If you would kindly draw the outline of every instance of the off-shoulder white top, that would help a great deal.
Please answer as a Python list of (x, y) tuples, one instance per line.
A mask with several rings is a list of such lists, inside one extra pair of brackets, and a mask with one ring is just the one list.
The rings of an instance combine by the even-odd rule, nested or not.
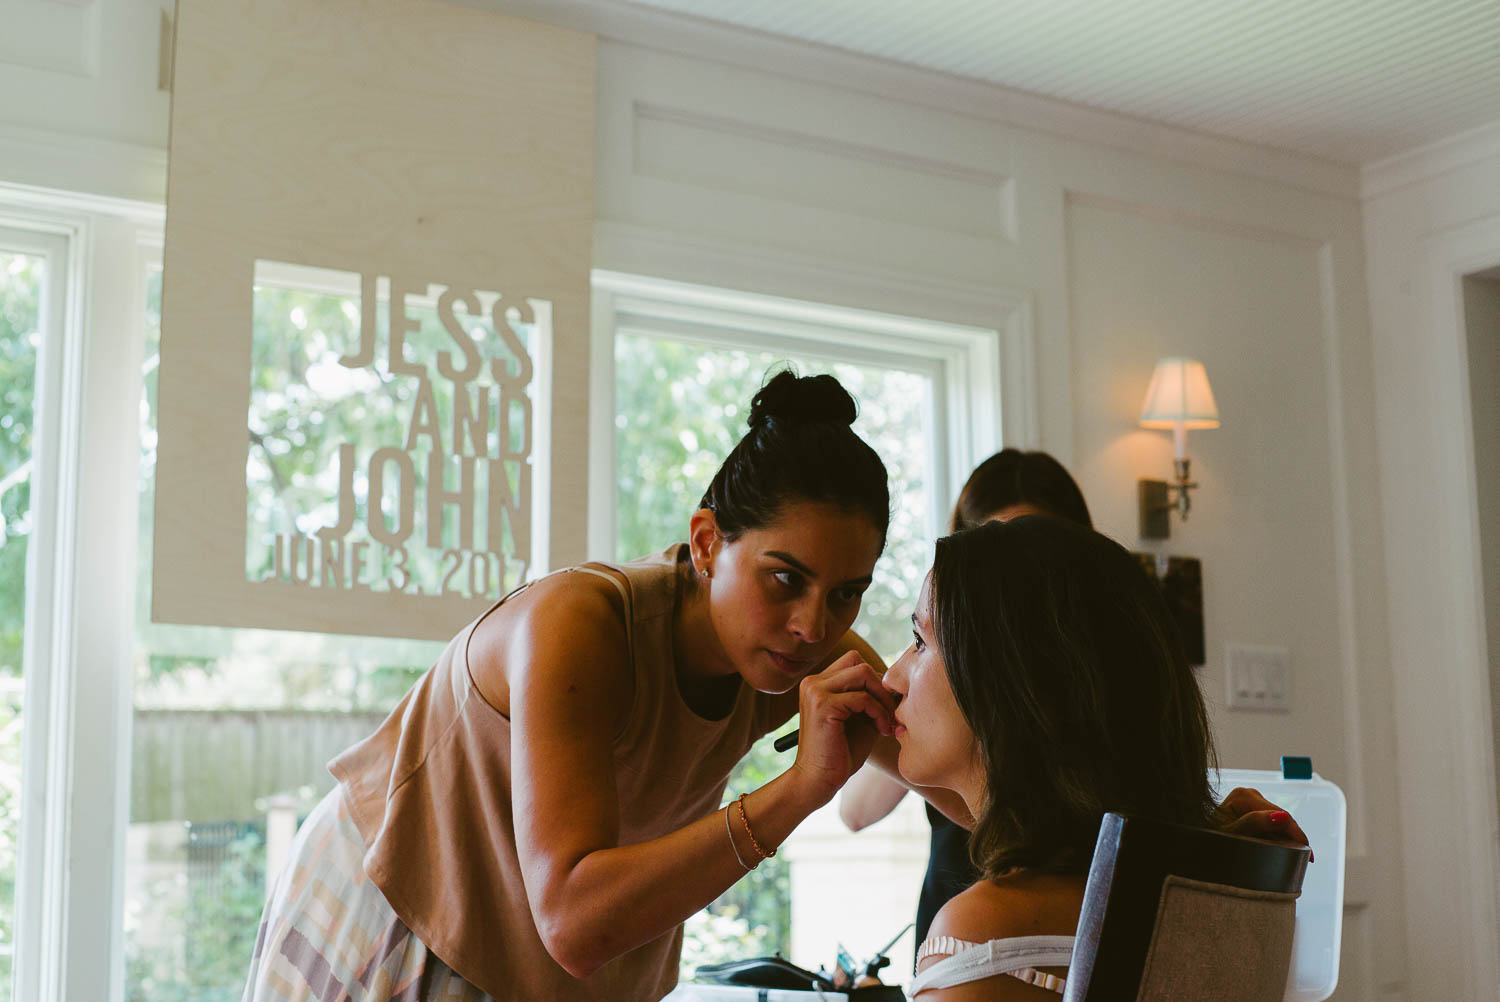
[(1074, 942), (1073, 936), (1040, 936), (1004, 938), (978, 943), (947, 936), (932, 936), (922, 943), (917, 954), (917, 963), (930, 956), (946, 957), (919, 972), (911, 986), (913, 998), (925, 991), (954, 986), (1002, 974), (1011, 976), (1033, 985), (1062, 994), (1065, 988), (1065, 979), (1037, 970), (1043, 967), (1065, 967), (1070, 963)]

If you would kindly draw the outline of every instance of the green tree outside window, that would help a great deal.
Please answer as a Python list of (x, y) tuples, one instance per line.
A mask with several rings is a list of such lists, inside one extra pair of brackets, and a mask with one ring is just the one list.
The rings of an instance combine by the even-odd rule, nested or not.
[(39, 310), (45, 263), (40, 257), (0, 252), (0, 1002), (10, 1002), (14, 940), (14, 903), (21, 806), (23, 664), (27, 555), (31, 528), (30, 505), (37, 351), (40, 343)]

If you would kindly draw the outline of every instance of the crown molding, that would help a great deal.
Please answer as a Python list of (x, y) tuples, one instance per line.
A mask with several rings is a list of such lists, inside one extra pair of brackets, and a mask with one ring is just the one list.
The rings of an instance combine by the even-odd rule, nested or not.
[(85, 136), (59, 133), (0, 123), (0, 182), (43, 189), (68, 191), (137, 203), (163, 204), (166, 196), (167, 149)]
[[(461, 0), (467, 5), (586, 31), (616, 43), (717, 62), (956, 113), (1169, 162), (1207, 168), (1342, 198), (1360, 199), (1500, 150), (1500, 123), (1359, 169), (1281, 149), (1246, 143), (841, 50), (646, 7), (623, 0)], [(0, 124), (0, 180), (150, 202), (165, 200), (167, 152), (161, 148)]]
[(1500, 120), (1493, 122), (1364, 166), (1361, 170), (1360, 195), (1362, 199), (1370, 199), (1400, 188), (1425, 181), (1486, 159), (1500, 158)]
[(1281, 149), (1257, 145), (1089, 107), (830, 47), (647, 7), (624, 0), (460, 0), (468, 5), (585, 31), (614, 42), (694, 58), (705, 59), (952, 112), (1153, 158), (1241, 175), (1343, 198), (1359, 198), (1359, 168)]

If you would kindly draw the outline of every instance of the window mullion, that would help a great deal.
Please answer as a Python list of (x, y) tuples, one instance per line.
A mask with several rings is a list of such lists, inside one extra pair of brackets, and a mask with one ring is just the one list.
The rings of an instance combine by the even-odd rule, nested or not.
[(133, 642), (137, 522), (134, 501), (138, 491), (139, 463), (138, 415), (141, 387), (143, 292), (145, 265), (142, 242), (156, 227), (96, 216), (90, 222), (87, 282), (78, 288), (88, 296), (82, 335), (77, 343), (83, 359), (78, 384), (82, 393), (76, 488), (76, 569), (68, 612), (74, 692), (69, 708), (72, 715), (71, 784), (67, 821), (68, 843), (64, 972), (56, 997), (64, 1002), (119, 999), (123, 996), (123, 876), (130, 783), (131, 654)]
[(617, 323), (614, 294), (607, 288), (596, 287), (593, 291), (591, 313), (589, 442), (588, 551), (591, 559), (610, 561), (614, 559), (617, 539), (616, 497), (615, 350)]

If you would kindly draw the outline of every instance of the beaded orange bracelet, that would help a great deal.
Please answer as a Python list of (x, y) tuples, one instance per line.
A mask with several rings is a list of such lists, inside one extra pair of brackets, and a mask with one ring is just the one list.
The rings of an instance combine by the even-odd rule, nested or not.
[(744, 805), (746, 794), (742, 793), (735, 802), (742, 823), (755, 851), (762, 860), (774, 857), (777, 853), (774, 849), (768, 853), (763, 849), (751, 830), (745, 810)]

